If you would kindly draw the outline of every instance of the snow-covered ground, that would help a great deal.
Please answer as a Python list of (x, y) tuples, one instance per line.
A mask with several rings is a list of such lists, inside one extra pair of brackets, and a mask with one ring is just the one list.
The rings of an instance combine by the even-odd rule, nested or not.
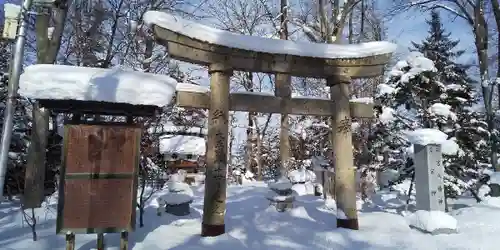
[[(407, 219), (403, 215), (406, 202), (404, 193), (407, 189), (403, 186), (392, 192), (382, 191), (375, 195), (370, 203), (359, 202), (360, 208), (359, 220), (361, 229), (356, 231), (335, 228), (335, 206), (333, 201), (326, 202), (313, 196), (300, 196), (293, 210), (282, 213), (277, 212), (274, 207), (270, 207), (265, 197), (269, 187), (264, 183), (254, 182), (252, 183), (228, 187), (228, 198), (226, 222), (227, 234), (213, 238), (203, 238), (199, 237), (203, 199), (203, 187), (193, 187), (194, 199), (191, 216), (177, 217), (164, 213), (160, 218), (156, 214), (156, 208), (152, 205), (146, 209), (145, 228), (139, 228), (130, 235), (130, 249), (146, 250), (187, 249), (215, 249), (219, 250), (232, 249), (336, 249), (370, 249), (391, 250), (420, 249), (424, 250), (443, 249), (472, 249), (491, 250), (498, 249), (497, 238), (500, 232), (500, 204), (492, 202), (477, 204), (467, 199), (457, 201), (452, 204), (453, 211), (449, 213), (458, 220), (458, 234), (432, 236), (409, 228)], [(64, 249), (64, 236), (55, 234), (55, 199), (37, 210), (39, 222), (38, 233), (40, 239), (36, 242), (32, 241), (29, 227), (22, 224), (22, 215), (13, 203), (0, 203), (0, 250), (20, 250), (24, 249), (51, 250)], [(95, 249), (95, 235), (76, 235), (76, 250)], [(118, 234), (105, 236), (108, 249), (118, 249)]]

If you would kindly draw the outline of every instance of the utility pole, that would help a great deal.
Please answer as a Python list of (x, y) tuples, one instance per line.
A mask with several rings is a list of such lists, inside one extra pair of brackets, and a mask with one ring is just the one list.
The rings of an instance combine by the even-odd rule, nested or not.
[(32, 3), (32, 0), (24, 0), (23, 2), (19, 19), (20, 25), (16, 39), (11, 67), (8, 84), (8, 94), (6, 100), (6, 105), (0, 145), (0, 195), (3, 196), (5, 178), (8, 166), (8, 155), (10, 148), (13, 126), (13, 120), (15, 109), (17, 95), (24, 56), (24, 48), (27, 30), (27, 20)]

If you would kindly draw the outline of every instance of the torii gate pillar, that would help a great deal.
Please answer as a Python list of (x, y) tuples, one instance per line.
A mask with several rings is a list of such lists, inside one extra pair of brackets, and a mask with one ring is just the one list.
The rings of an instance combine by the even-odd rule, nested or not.
[(355, 170), (354, 166), (352, 144), (351, 119), (349, 99), (349, 85), (351, 81), (350, 77), (346, 76), (335, 76), (327, 78), (327, 84), (330, 88), (330, 95), (335, 111), (331, 117), (331, 139), (334, 155), (335, 179), (335, 194), (337, 206), (337, 227), (353, 229), (359, 229), (356, 204), (356, 193)]
[(224, 64), (211, 64), (209, 68), (210, 80), (210, 106), (208, 118), (208, 135), (207, 142), (205, 190), (203, 211), (202, 236), (217, 236), (225, 233), (225, 224), (224, 220), (226, 207), (226, 184), (228, 139), (229, 117), (229, 98), (230, 78), (233, 72), (231, 68)]

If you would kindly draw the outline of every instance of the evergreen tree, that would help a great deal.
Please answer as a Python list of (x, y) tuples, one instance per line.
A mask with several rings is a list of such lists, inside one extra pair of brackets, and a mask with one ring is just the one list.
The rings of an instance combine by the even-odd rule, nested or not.
[[(375, 149), (374, 154), (381, 157), (376, 157), (376, 161), (384, 160), (384, 163), (399, 171), (401, 180), (409, 177), (412, 173), (411, 160), (395, 161), (394, 159), (401, 159), (412, 145), (404, 140), (404, 130), (412, 130), (418, 128), (433, 128), (441, 130), (449, 136), (449, 140), (457, 144), (461, 150), (446, 153), (443, 157), (446, 172), (445, 183), (447, 197), (454, 197), (466, 190), (472, 190), (472, 186), (479, 177), (483, 163), (487, 161), (485, 134), (482, 128), (484, 124), (481, 116), (471, 111), (471, 107), (477, 100), (473, 87), (473, 82), (467, 75), (468, 66), (457, 63), (457, 58), (465, 52), (455, 49), (460, 41), (451, 39), (451, 34), (444, 31), (438, 12), (431, 12), (431, 19), (426, 22), (430, 25), (428, 37), (419, 44), (413, 42), (414, 50), (406, 60), (398, 62), (391, 72), (387, 83), (380, 86), (378, 99), (383, 106), (380, 113), (380, 118), (373, 131)], [(443, 147), (443, 153), (448, 150)]]
[(473, 95), (472, 84), (475, 82), (466, 74), (471, 65), (464, 65), (455, 62), (459, 57), (464, 54), (465, 50), (457, 50), (456, 47), (460, 41), (451, 39), (451, 33), (444, 30), (438, 11), (432, 11), (430, 20), (426, 21), (429, 26), (428, 35), (426, 39), (419, 43), (412, 42), (415, 50), (421, 53), (427, 58), (434, 62), (436, 70), (434, 78), (440, 82), (447, 86), (446, 95), (444, 102), (455, 109), (465, 104), (470, 105), (476, 101)]
[[(24, 189), (24, 166), (26, 162), (26, 156), (28, 137), (27, 135), (29, 122), (30, 118), (27, 116), (26, 109), (29, 105), (25, 100), (18, 98), (13, 120), (14, 122), (9, 154), (8, 155), (8, 170), (7, 170), (4, 190), (4, 194), (10, 196), (18, 194)], [(7, 94), (8, 94), (9, 67), (11, 56), (10, 46), (13, 42), (0, 38), (0, 126), (3, 126), (4, 113), (6, 105)], [(0, 34), (2, 31), (4, 27), (0, 26)]]

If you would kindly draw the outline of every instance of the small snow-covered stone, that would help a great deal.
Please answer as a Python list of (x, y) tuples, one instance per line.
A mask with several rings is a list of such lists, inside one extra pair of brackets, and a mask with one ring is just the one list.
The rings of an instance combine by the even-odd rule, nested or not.
[(414, 228), (426, 233), (434, 234), (450, 234), (458, 232), (458, 223), (456, 219), (450, 215), (442, 211), (429, 211), (419, 210), (414, 213), (408, 216), (407, 219), (410, 227)]

